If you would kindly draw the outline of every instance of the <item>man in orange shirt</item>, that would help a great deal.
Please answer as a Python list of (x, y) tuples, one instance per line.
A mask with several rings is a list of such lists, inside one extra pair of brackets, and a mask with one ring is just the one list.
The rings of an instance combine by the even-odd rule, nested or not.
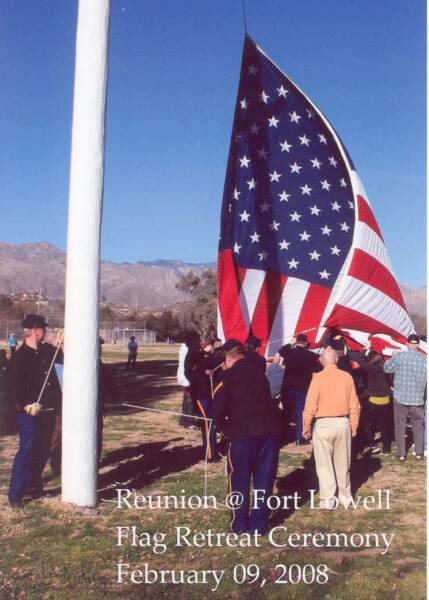
[[(350, 374), (337, 368), (338, 355), (332, 348), (328, 347), (322, 353), (320, 361), (323, 366), (323, 371), (314, 374), (307, 394), (303, 417), (303, 436), (307, 439), (311, 437), (311, 426), (314, 418), (315, 422), (313, 429), (313, 443), (317, 474), (319, 482), (320, 507), (329, 509), (336, 508), (339, 500), (344, 506), (348, 506), (352, 499), (350, 481), (351, 438), (356, 435), (359, 420), (360, 406), (353, 380)], [(338, 485), (338, 501), (335, 496)]]

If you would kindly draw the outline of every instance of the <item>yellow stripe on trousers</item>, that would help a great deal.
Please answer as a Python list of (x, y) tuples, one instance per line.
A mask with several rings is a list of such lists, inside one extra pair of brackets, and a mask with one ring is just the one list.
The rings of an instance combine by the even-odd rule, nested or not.
[[(231, 445), (229, 445), (228, 454), (228, 462), (230, 467), (229, 480), (229, 492), (231, 495), (232, 491), (232, 475), (234, 471), (234, 470), (231, 457)], [(232, 519), (230, 523), (231, 530), (235, 519), (235, 512), (233, 506), (232, 509)]]
[[(208, 422), (204, 420), (204, 425), (206, 433), (206, 443), (208, 455), (208, 459), (212, 458), (210, 445), (209, 432)], [(206, 419), (208, 417), (207, 416), (201, 403), (198, 399), (197, 402), (201, 412)]]

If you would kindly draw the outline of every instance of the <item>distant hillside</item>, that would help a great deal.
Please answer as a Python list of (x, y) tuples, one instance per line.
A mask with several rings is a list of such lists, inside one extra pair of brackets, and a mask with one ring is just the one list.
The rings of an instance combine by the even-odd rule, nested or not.
[[(139, 308), (161, 308), (185, 299), (183, 295), (174, 288), (180, 277), (190, 270), (199, 273), (208, 268), (215, 268), (217, 263), (185, 263), (179, 260), (158, 260), (151, 262), (123, 263), (120, 264), (106, 261), (101, 262), (101, 294), (104, 302), (134, 305), (137, 300)], [(41, 288), (46, 296), (56, 299), (64, 299), (66, 254), (55, 246), (47, 242), (38, 242), (15, 245), (0, 241), (0, 294), (17, 293), (23, 291), (34, 291)], [(415, 290), (407, 286), (401, 286), (408, 309), (413, 314), (426, 315), (426, 286)]]
[[(190, 270), (199, 273), (208, 268), (215, 267), (215, 263), (185, 263), (179, 260), (158, 260), (153, 262), (124, 263), (120, 264), (106, 261), (101, 262), (101, 295), (104, 302), (134, 305), (137, 300), (139, 308), (158, 308), (171, 305), (186, 298), (174, 288), (180, 277)], [(41, 288), (46, 296), (56, 299), (64, 299), (66, 256), (64, 252), (48, 242), (39, 242), (15, 245), (0, 241), (0, 293), (15, 293), (23, 291), (33, 291)]]

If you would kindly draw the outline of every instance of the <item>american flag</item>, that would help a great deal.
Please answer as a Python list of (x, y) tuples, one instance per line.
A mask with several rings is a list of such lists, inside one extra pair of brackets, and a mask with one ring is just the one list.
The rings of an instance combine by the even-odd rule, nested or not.
[(366, 194), (349, 156), (336, 131), (313, 102), (286, 76), (247, 35), (245, 40), (223, 199), (218, 264), (218, 286), (219, 332), (221, 337), (244, 340), (250, 333), (262, 339), (265, 355), (272, 355), (295, 334), (305, 332), (313, 344), (317, 345), (328, 328), (347, 330), (350, 337), (381, 334), (402, 342), (414, 330), (393, 272), (383, 239)]

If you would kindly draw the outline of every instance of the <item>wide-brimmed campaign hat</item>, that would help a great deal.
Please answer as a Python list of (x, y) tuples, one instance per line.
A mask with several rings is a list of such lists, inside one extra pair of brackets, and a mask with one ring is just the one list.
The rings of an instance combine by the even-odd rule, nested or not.
[(25, 329), (45, 329), (49, 326), (45, 319), (42, 315), (34, 314), (27, 314), (24, 318), (22, 322), (22, 327)]

